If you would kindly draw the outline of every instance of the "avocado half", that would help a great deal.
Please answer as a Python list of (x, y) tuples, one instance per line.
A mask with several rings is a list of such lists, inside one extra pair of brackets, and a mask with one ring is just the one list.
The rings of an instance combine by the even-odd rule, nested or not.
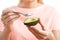
[(26, 20), (25, 18), (24, 24), (29, 26), (33, 26), (37, 24), (39, 19), (40, 18), (27, 18)]

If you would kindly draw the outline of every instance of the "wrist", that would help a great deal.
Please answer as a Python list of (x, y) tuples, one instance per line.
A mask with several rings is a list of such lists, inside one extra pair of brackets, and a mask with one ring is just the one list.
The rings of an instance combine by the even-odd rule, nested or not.
[(4, 33), (10, 33), (12, 31), (10, 29), (6, 28), (4, 29)]
[(13, 25), (11, 24), (7, 24), (9, 25), (6, 25), (4, 30), (7, 32), (11, 32), (13, 28)]

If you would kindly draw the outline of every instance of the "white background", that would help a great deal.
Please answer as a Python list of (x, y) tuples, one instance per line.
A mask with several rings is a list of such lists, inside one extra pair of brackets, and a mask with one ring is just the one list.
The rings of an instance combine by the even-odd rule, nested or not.
[[(0, 17), (2, 13), (2, 11), (3, 9), (13, 6), (17, 5), (19, 2), (18, 1), (20, 0), (0, 0)], [(53, 7), (57, 9), (56, 10), (60, 13), (60, 0), (43, 0), (44, 3)]]

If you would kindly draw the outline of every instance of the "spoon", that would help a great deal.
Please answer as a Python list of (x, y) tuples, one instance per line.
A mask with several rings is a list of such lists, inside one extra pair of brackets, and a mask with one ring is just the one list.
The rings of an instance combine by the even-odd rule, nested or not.
[(12, 13), (21, 14), (25, 16), (31, 16), (32, 14), (25, 13), (27, 14), (25, 14), (17, 12), (14, 12)]

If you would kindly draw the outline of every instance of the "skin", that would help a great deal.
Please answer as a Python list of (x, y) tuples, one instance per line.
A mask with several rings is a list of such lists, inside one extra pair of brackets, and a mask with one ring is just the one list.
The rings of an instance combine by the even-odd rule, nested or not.
[[(4, 10), (2, 15), (2, 20), (5, 27), (4, 31), (0, 33), (0, 40), (11, 40), (9, 39), (10, 35), (9, 35), (13, 28), (13, 22), (18, 19), (20, 16), (19, 14), (14, 14), (14, 13), (7, 13), (7, 10)], [(36, 36), (36, 38), (38, 38), (39, 40), (60, 40), (59, 36), (58, 36), (60, 34), (59, 31), (54, 31), (52, 32), (48, 27), (42, 25), (43, 27), (42, 27), (43, 28), (42, 30), (38, 30), (36, 28), (34, 28), (34, 26), (32, 27), (31, 25), (30, 27), (27, 26), (27, 28)], [(19, 7), (23, 7), (23, 8), (33, 8), (39, 6), (39, 4), (41, 4), (42, 3), (42, 0), (40, 1), (40, 3), (38, 3), (38, 1), (37, 0), (20, 0), (19, 4), (18, 5)], [(43, 24), (39, 21), (39, 24)], [(11, 11), (11, 10), (8, 10), (8, 11)], [(13, 14), (13, 15), (12, 15)], [(11, 17), (12, 16), (12, 17)], [(56, 38), (55, 38), (56, 37)]]
[[(7, 13), (7, 9), (6, 12), (4, 9), (2, 16), (2, 18), (1, 19), (5, 27), (4, 31), (0, 33), (0, 40), (10, 40), (10, 34), (13, 28), (13, 22), (19, 18), (20, 16), (20, 15), (13, 13)], [(9, 10), (8, 9), (8, 11), (9, 11)]]

